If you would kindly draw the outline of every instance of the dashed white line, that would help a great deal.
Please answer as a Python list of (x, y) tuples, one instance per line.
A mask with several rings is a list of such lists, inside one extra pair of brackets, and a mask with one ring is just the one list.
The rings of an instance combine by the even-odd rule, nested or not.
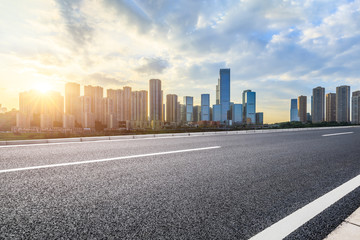
[(249, 239), (252, 240), (261, 240), (265, 239), (270, 240), (276, 240), (284, 238), (307, 222), (330, 206), (355, 189), (360, 186), (360, 175), (359, 175), (345, 183), (310, 203), (286, 217)]
[(339, 133), (327, 134), (322, 135), (323, 137), (334, 136), (341, 135), (352, 134), (355, 132), (343, 132)]
[(0, 173), (4, 173), (22, 171), (39, 169), (50, 168), (77, 165), (95, 163), (103, 162), (120, 160), (127, 159), (145, 157), (163, 155), (170, 154), (188, 152), (199, 151), (222, 148), (219, 146), (213, 146), (211, 147), (198, 148), (190, 149), (178, 150), (172, 151), (153, 153), (134, 155), (118, 157), (102, 159), (73, 162), (62, 163), (46, 165), (34, 166), (19, 168), (8, 169), (0, 170)]

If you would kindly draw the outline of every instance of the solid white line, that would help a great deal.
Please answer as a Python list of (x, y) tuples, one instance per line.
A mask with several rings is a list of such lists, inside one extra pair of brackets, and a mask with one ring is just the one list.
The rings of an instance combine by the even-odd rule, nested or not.
[(102, 159), (92, 160), (81, 161), (75, 162), (62, 163), (46, 165), (35, 166), (19, 168), (8, 169), (0, 170), (0, 173), (4, 173), (22, 171), (38, 169), (50, 168), (66, 166), (75, 165), (103, 162), (109, 161), (113, 161), (127, 159), (144, 157), (162, 155), (178, 153), (197, 151), (207, 150), (221, 148), (220, 146), (214, 146), (210, 147), (199, 148), (189, 149), (171, 151), (154, 153), (152, 153), (135, 155), (119, 157)]
[(340, 135), (351, 134), (355, 132), (343, 132), (341, 133), (327, 134), (321, 135), (324, 137), (331, 136), (335, 136)]
[(249, 239), (252, 240), (258, 240), (262, 239), (273, 240), (283, 239), (284, 238), (317, 215), (336, 202), (346, 195), (360, 186), (360, 175), (359, 175), (345, 183), (310, 203), (303, 207), (269, 227), (261, 232)]

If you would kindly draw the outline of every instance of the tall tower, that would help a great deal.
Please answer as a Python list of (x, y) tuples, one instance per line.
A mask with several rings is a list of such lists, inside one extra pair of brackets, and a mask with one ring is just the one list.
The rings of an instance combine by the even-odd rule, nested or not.
[(326, 94), (326, 121), (329, 122), (335, 122), (336, 120), (336, 94), (334, 93), (330, 93)]
[(245, 90), (243, 93), (243, 119), (244, 123), (251, 124), (255, 124), (256, 122), (256, 93), (251, 91), (252, 90)]
[(298, 99), (298, 108), (299, 120), (304, 123), (307, 122), (307, 97), (305, 96), (299, 96)]
[(350, 122), (350, 86), (340, 86), (336, 88), (336, 121), (339, 122)]
[(79, 100), (80, 94), (80, 84), (75, 83), (71, 82), (69, 82), (65, 84), (65, 114), (74, 116), (76, 122), (81, 123), (80, 104), (80, 98)]
[(290, 121), (299, 121), (298, 110), (298, 106), (296, 105), (298, 105), (297, 101), (298, 103), (297, 99), (291, 99), (290, 117)]
[(149, 100), (150, 106), (150, 121), (161, 121), (162, 119), (162, 112), (163, 104), (162, 99), (161, 80), (157, 79), (150, 79), (149, 82), (149, 94), (150, 102)]
[(356, 91), (352, 93), (352, 123), (356, 124), (360, 124), (360, 91)]
[(95, 86), (87, 85), (89, 86), (84, 86), (84, 96), (89, 96), (91, 99), (91, 113), (95, 114), (94, 115), (95, 121), (102, 121), (103, 119), (103, 88), (99, 86)]
[(325, 119), (325, 88), (319, 86), (313, 89), (312, 108), (312, 122), (314, 123), (323, 122)]
[(185, 107), (185, 120), (186, 122), (190, 122), (194, 121), (193, 114), (193, 97), (189, 96), (184, 96), (183, 99), (183, 103)]
[(227, 121), (228, 119), (228, 111), (230, 111), (230, 69), (220, 69), (219, 74), (220, 76), (218, 81), (219, 91), (219, 100), (221, 107), (221, 121)]
[(210, 121), (210, 94), (201, 94), (201, 121)]
[(177, 122), (177, 114), (178, 96), (175, 94), (170, 94), (166, 95), (166, 121), (169, 122)]

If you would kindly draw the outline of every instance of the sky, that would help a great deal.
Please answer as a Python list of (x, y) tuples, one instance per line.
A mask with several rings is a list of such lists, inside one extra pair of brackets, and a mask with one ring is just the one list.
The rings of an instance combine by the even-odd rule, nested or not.
[(177, 94), (182, 101), (182, 96), (194, 96), (194, 104), (200, 104), (200, 94), (210, 93), (211, 103), (215, 104), (215, 91), (220, 68), (231, 68), (231, 101), (241, 103), (241, 92), (249, 88), (257, 93), (257, 112), (264, 112), (264, 121), (268, 123), (289, 121), (290, 99), (302, 95), (308, 95), (308, 112), (310, 112), (310, 98), (313, 88), (320, 86), (325, 87), (325, 93), (335, 92), (338, 85), (351, 85), (351, 91), (360, 90), (360, 1), (330, 0), (265, 0), (195, 0), (60, 0), (14, 0), (0, 2), (0, 103), (9, 109), (18, 107), (18, 93), (43, 86), (64, 94), (65, 82), (76, 82), (82, 85), (99, 85), (106, 89), (130, 86), (135, 90), (148, 90), (148, 79), (161, 78), (164, 94)]

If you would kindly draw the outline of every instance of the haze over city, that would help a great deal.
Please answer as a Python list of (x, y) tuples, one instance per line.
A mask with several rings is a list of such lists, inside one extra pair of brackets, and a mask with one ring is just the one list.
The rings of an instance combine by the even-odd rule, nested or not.
[(338, 85), (351, 85), (352, 90), (360, 90), (360, 74), (359, 15), (360, 1), (191, 1), (115, 1), (111, 0), (97, 1), (46, 1), (37, 0), (33, 1), (9, 1), (0, 3), (0, 56), (1, 82), (0, 89), (1, 103), (9, 109), (19, 107), (19, 92), (35, 89), (60, 91), (63, 96), (65, 82), (76, 82), (82, 85), (99, 85), (105, 88), (121, 88), (130, 84), (134, 90), (148, 89), (149, 78), (161, 78), (164, 95), (172, 93), (177, 94), (181, 100), (183, 96), (194, 96), (194, 104), (200, 104), (200, 94), (209, 92), (211, 104), (215, 104), (215, 90), (220, 68), (231, 68), (231, 102), (240, 103), (243, 90), (250, 89), (257, 92), (257, 111), (264, 112), (266, 123), (289, 121), (290, 99), (302, 95), (310, 96), (314, 87), (321, 86), (325, 88), (325, 93), (334, 92)]

